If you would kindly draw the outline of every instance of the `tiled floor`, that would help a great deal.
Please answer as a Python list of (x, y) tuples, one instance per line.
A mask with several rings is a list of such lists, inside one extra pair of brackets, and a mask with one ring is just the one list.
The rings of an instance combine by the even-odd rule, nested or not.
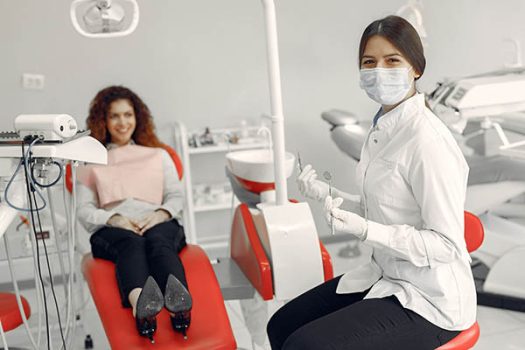
[[(474, 349), (479, 350), (525, 350), (525, 313), (514, 312), (479, 306), (478, 311), (478, 320), (481, 330), (481, 337)], [(86, 334), (90, 334), (93, 339), (95, 349), (110, 349), (93, 303), (90, 301), (82, 314), (83, 318), (77, 328), (75, 342), (73, 349), (84, 349), (84, 339)], [(239, 301), (229, 301), (226, 303), (228, 313), (239, 349), (247, 350), (251, 349), (256, 350), (269, 349), (268, 345), (254, 348), (242, 314)], [(366, 254), (356, 259), (347, 257), (354, 250), (346, 242), (336, 244), (328, 244), (327, 247), (333, 259), (335, 274), (341, 274), (361, 259), (366, 259)], [(8, 341), (10, 346), (29, 347), (23, 327), (8, 333)], [(35, 305), (35, 290), (25, 290), (24, 294), (31, 304)], [(58, 349), (60, 344), (57, 330), (53, 339), (54, 348)], [(36, 327), (37, 323), (37, 317), (31, 317), (31, 324)], [(61, 300), (61, 288), (57, 288), (58, 298)]]

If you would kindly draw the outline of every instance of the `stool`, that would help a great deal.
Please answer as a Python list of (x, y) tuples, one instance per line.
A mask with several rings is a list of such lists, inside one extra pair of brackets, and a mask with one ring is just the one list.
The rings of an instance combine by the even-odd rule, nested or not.
[[(469, 212), (465, 212), (464, 218), (465, 222), (465, 239), (467, 246), (468, 253), (475, 251), (482, 244), (484, 237), (484, 230), (481, 222), (477, 216)], [(463, 331), (458, 335), (446, 344), (443, 345), (435, 350), (467, 350), (472, 348), (476, 343), (480, 335), (480, 329), (478, 324), (476, 321), (471, 327)]]
[[(16, 299), (16, 295), (11, 293), (0, 293), (0, 331), (4, 349), (8, 349), (7, 343), (4, 332), (14, 329), (21, 325), (23, 322), (18, 306)], [(29, 318), (31, 313), (29, 304), (25, 298), (21, 296), (23, 308), (26, 318)]]

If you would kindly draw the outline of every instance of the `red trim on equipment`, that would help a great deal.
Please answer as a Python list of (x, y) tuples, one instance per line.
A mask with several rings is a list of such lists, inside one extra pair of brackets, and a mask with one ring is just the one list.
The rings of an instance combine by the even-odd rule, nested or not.
[[(484, 238), (484, 231), (483, 226), (479, 218), (475, 215), (469, 212), (465, 211), (464, 214), (465, 238), (467, 249), (469, 253), (474, 251), (480, 247)], [(435, 350), (467, 350), (473, 348), (480, 336), (480, 330), (479, 325), (476, 321), (471, 327), (463, 331), (450, 341)]]
[(479, 218), (475, 215), (466, 211), (464, 212), (465, 238), (468, 252), (472, 252), (476, 250), (480, 247), (483, 242), (484, 238), (484, 229), (482, 224)]
[(471, 327), (463, 331), (458, 335), (446, 344), (443, 345), (435, 350), (467, 350), (473, 348), (479, 338), (480, 334), (480, 330), (478, 322), (475, 322)]
[(330, 254), (329, 253), (321, 241), (319, 241), (320, 246), (323, 265), (324, 279), (326, 281), (333, 279), (334, 275), (333, 271), (333, 267)]
[(237, 207), (232, 224), (231, 245), (230, 255), (248, 279), (264, 300), (269, 300), (273, 299), (273, 286), (271, 266), (258, 236), (252, 216), (246, 204), (242, 204)]
[[(1, 292), (0, 295), (0, 317), (2, 324), (3, 330), (6, 332), (10, 330), (14, 329), (21, 325), (23, 322), (16, 300), (16, 295), (11, 293), (5, 293)], [(21, 295), (22, 306), (27, 319), (29, 319), (31, 312), (30, 306), (25, 298)]]
[(249, 191), (254, 193), (259, 194), (263, 192), (271, 190), (275, 190), (275, 183), (267, 183), (255, 182), (241, 178), (237, 176), (235, 176), (237, 180), (241, 183), (244, 188)]
[(68, 190), (71, 194), (73, 186), (72, 181), (72, 175), (71, 164), (69, 163), (67, 163), (66, 168), (66, 172), (65, 177), (67, 191)]

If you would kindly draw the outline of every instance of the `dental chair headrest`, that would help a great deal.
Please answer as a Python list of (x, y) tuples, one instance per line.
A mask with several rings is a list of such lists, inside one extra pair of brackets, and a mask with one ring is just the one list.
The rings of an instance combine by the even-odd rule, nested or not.
[(326, 121), (334, 127), (343, 125), (354, 124), (358, 123), (357, 117), (352, 113), (347, 111), (336, 109), (332, 109), (327, 111), (326, 111), (321, 114), (322, 119)]

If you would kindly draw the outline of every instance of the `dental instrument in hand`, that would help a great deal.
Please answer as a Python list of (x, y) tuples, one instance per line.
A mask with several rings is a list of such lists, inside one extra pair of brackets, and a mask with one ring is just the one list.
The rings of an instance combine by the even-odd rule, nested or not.
[(298, 153), (297, 151), (297, 158), (299, 171), (302, 172), (303, 170), (302, 161), (300, 155), (299, 151)]
[[(328, 182), (329, 188), (329, 196), (332, 197), (332, 175), (330, 172), (326, 171), (324, 171), (323, 174), (324, 179)], [(335, 235), (335, 233), (333, 221), (333, 217), (331, 214), (330, 221), (331, 231), (331, 235)]]

